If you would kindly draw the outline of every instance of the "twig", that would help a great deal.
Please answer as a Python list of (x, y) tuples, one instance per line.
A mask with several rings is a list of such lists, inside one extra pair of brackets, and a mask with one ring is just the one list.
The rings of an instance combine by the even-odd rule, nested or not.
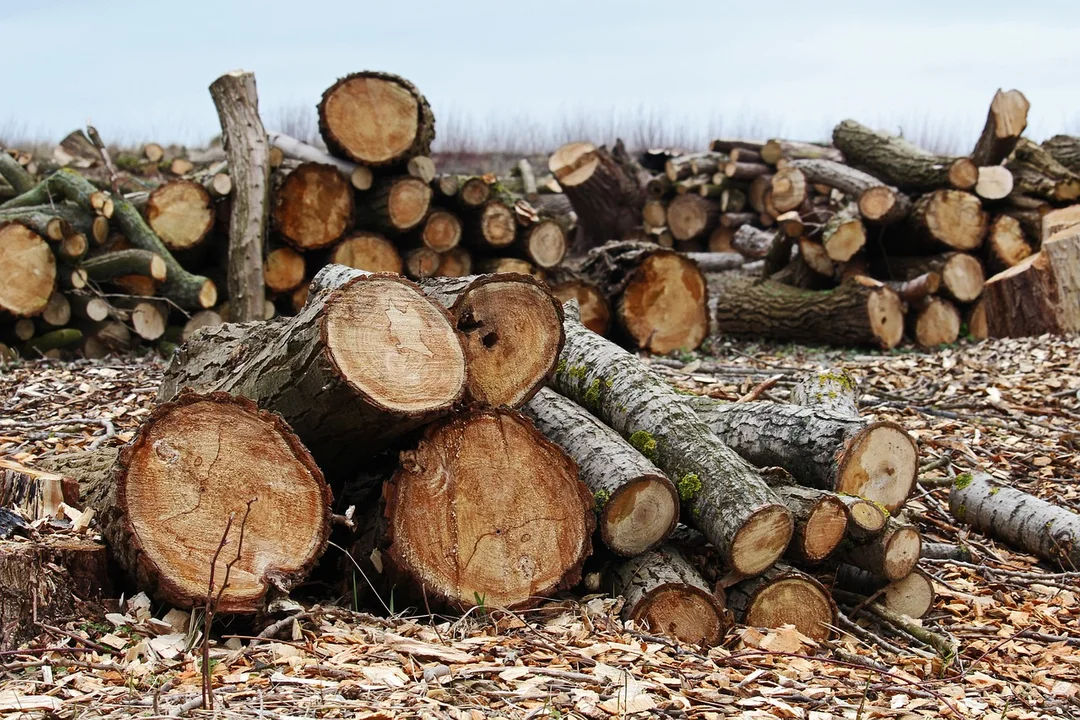
[(309, 611), (301, 611), (296, 613), (275, 622), (263, 629), (249, 644), (249, 648), (257, 647), (262, 641), (267, 640), (274, 639), (276, 635), (292, 622), (306, 619), (313, 614)]
[(72, 632), (40, 622), (37, 625), (50, 633), (74, 640), (84, 645), (91, 650), (107, 654), (115, 654), (113, 649)]
[(910, 636), (936, 650), (947, 663), (956, 657), (959, 651), (958, 647), (955, 641), (918, 624), (905, 616), (896, 613), (877, 602), (866, 603), (862, 596), (834, 589), (833, 594), (835, 599), (846, 604), (862, 601), (860, 607), (864, 606), (875, 616), (894, 628)]
[(777, 384), (784, 376), (782, 375), (774, 375), (760, 383), (749, 392), (736, 400), (735, 403), (751, 402), (759, 398), (765, 392)]

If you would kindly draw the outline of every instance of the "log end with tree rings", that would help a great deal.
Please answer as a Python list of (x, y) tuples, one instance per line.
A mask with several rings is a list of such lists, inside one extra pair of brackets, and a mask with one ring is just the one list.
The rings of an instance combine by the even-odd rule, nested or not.
[(356, 162), (372, 166), (389, 165), (424, 152), (434, 134), (432, 127), (426, 127), (430, 114), (426, 102), (414, 86), (401, 78), (385, 73), (362, 72), (354, 74), (340, 80), (325, 92), (319, 106), (320, 131), (328, 146)]
[(563, 260), (567, 250), (567, 241), (565, 231), (553, 220), (543, 220), (532, 227), (527, 229), (522, 232), (524, 246), (522, 250), (531, 261), (540, 268), (553, 268)]
[(176, 251), (188, 250), (202, 243), (214, 226), (216, 214), (210, 195), (202, 185), (189, 180), (180, 179), (170, 181), (151, 191), (145, 205), (144, 212), (148, 224), (169, 250)]
[(551, 594), (579, 582), (582, 566), (591, 549), (591, 535), (594, 528), (593, 498), (577, 476), (576, 464), (518, 413), (502, 410), (482, 410), (455, 416), (430, 425), (416, 449), (403, 453), (400, 467), (384, 490), (391, 562), (430, 597), (464, 609), (475, 606), (517, 608), (533, 606)]
[(961, 317), (957, 307), (944, 298), (936, 297), (928, 297), (914, 313), (914, 336), (917, 344), (925, 348), (933, 348), (954, 343), (958, 339), (961, 322)]
[(563, 303), (573, 300), (577, 300), (582, 323), (592, 331), (602, 336), (606, 336), (610, 328), (611, 314), (610, 306), (603, 294), (594, 284), (579, 280), (568, 280), (551, 286), (551, 293)]
[(460, 220), (452, 213), (441, 210), (435, 210), (428, 217), (422, 231), (422, 240), (424, 245), (440, 253), (448, 251), (457, 246), (462, 236), (462, 226)]
[(288, 175), (274, 194), (272, 214), (276, 228), (286, 240), (300, 250), (312, 250), (330, 246), (343, 236), (352, 224), (354, 209), (353, 189), (349, 183), (333, 165), (308, 162), (300, 165)]
[(349, 235), (333, 248), (331, 255), (331, 262), (371, 272), (391, 272), (403, 275), (403, 261), (395, 245), (379, 234), (365, 231), (357, 231)]
[(739, 583), (728, 589), (728, 605), (734, 612), (738, 621), (751, 627), (779, 628), (785, 625), (793, 625), (803, 635), (816, 640), (828, 639), (838, 616), (836, 606), (829, 592), (820, 582), (809, 576), (782, 565), (776, 565), (759, 576)]
[(596, 170), (599, 162), (595, 147), (592, 143), (584, 142), (578, 142), (564, 145), (550, 156), (548, 166), (550, 171), (562, 187), (573, 187), (582, 183), (589, 179)]
[(403, 231), (411, 229), (419, 225), (427, 215), (432, 195), (432, 190), (429, 185), (417, 178), (407, 177), (397, 179), (390, 190), (387, 200), (387, 212), (390, 222), (394, 228)]
[(304, 281), (306, 269), (306, 263), (303, 255), (290, 247), (282, 247), (272, 251), (267, 255), (263, 269), (266, 287), (271, 291), (276, 293), (292, 291)]
[(36, 315), (44, 310), (55, 287), (57, 272), (57, 265), (55, 257), (47, 242), (31, 229), (18, 222), (0, 223), (0, 309), (16, 316), (26, 317)]
[[(230, 573), (218, 610), (222, 612), (256, 612), (271, 584), (286, 590), (309, 570), (327, 545), (331, 507), (330, 491), (313, 459), (278, 416), (258, 410), (252, 402), (217, 392), (206, 396), (188, 393), (156, 408), (120, 456), (116, 482), (117, 508), (123, 517), (124, 531), (138, 565), (131, 569), (159, 600), (187, 609), (205, 603), (213, 557), (221, 549), (214, 570), (216, 589), (220, 591), (228, 562), (241, 555)], [(230, 516), (233, 521), (223, 547), (222, 541)]]
[(341, 287), (325, 312), (322, 329), (328, 359), (346, 382), (373, 406), (397, 413), (418, 414), (448, 410), (460, 397), (466, 380), (465, 357), (458, 334), (450, 324), (444, 310), (426, 301), (412, 283), (392, 276), (368, 276), (352, 280)]
[(847, 510), (843, 502), (836, 498), (827, 496), (814, 506), (800, 532), (800, 551), (803, 559), (810, 562), (818, 562), (828, 557), (844, 538), (848, 524)]
[(482, 244), (495, 248), (507, 247), (512, 244), (516, 238), (517, 226), (512, 209), (501, 201), (493, 200), (487, 202), (481, 211), (479, 219), (479, 232), (480, 238), (476, 239)]
[(915, 485), (919, 465), (917, 448), (913, 439), (900, 425), (887, 421), (871, 423), (853, 438), (839, 462), (835, 489), (838, 493), (857, 496), (881, 505), (892, 514), (903, 506)]
[[(903, 336), (904, 324), (904, 308), (902, 302), (897, 294), (885, 286), (882, 286), (870, 294), (866, 307), (873, 333), (883, 348), (888, 349), (895, 347), (899, 344)], [(856, 282), (880, 284), (863, 276), (855, 277)]]
[(699, 347), (709, 332), (706, 283), (703, 275), (694, 262), (675, 252), (665, 251), (652, 254), (640, 264), (618, 300), (618, 316), (624, 329), (638, 347), (663, 355), (676, 350), (691, 351)]
[(731, 544), (729, 560), (732, 570), (744, 576), (752, 576), (762, 572), (772, 566), (783, 553), (789, 544), (794, 531), (791, 513), (785, 506), (778, 504), (765, 507), (757, 511), (737, 531)]
[(952, 297), (960, 302), (972, 302), (981, 295), (985, 282), (985, 276), (982, 263), (976, 258), (964, 253), (955, 253), (946, 261), (941, 271), (942, 280), (945, 288)]

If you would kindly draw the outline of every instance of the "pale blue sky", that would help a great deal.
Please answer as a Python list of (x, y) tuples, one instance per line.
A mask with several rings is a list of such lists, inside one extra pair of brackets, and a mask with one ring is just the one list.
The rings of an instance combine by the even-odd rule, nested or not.
[(255, 71), (266, 125), (279, 123), (283, 107), (315, 105), (322, 91), (339, 76), (358, 69), (382, 69), (409, 77), (425, 93), (445, 127), (563, 127), (566, 117), (632, 115), (641, 107), (674, 126), (716, 130), (720, 117), (729, 134), (758, 129), (763, 133), (816, 138), (839, 119), (851, 116), (876, 126), (945, 128), (962, 137), (977, 133), (995, 88), (1021, 88), (1032, 103), (1029, 132), (1037, 138), (1080, 126), (1080, 2), (901, 1), (897, 2), (755, 1), (601, 2), (546, 0), (530, 3), (475, 1), (234, 2), (195, 0), (90, 2), (0, 0), (0, 54), (5, 58), (0, 133), (56, 140), (91, 118), (107, 138), (131, 142), (144, 139), (200, 143), (219, 131), (207, 85), (222, 72), (239, 67)]

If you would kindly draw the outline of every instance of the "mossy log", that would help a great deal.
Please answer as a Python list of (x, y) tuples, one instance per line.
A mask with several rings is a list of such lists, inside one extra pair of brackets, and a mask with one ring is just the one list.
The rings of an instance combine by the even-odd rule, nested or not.
[(1001, 540), (1018, 550), (1036, 555), (1041, 559), (1055, 563), (1068, 571), (1080, 567), (1080, 515), (1068, 509), (1002, 484), (983, 474), (973, 475), (965, 474), (957, 477), (951, 489), (949, 500), (950, 511), (956, 519), (986, 534)]
[(16, 193), (20, 195), (31, 190), (36, 184), (29, 172), (13, 157), (5, 151), (0, 150), (0, 178), (4, 178)]
[(563, 344), (563, 308), (539, 281), (526, 275), (498, 274), (455, 278), (431, 278), (421, 281), (421, 287), (428, 298), (448, 311), (455, 326), (461, 334), (468, 371), (466, 393), (471, 400), (487, 405), (517, 407), (525, 403), (547, 382), (554, 370)]
[(579, 268), (581, 275), (599, 287), (613, 307), (618, 328), (635, 347), (665, 354), (677, 349), (692, 350), (699, 346), (708, 334), (707, 290), (704, 275), (694, 263), (678, 253), (646, 243), (612, 242), (592, 250)]
[[(73, 203), (65, 202), (57, 202), (50, 205), (32, 206), (0, 210), (0, 221), (26, 219), (31, 220), (31, 226), (36, 228), (67, 223), (72, 231), (81, 233), (98, 245), (105, 243), (109, 233), (109, 220)], [(48, 234), (50, 239), (59, 241), (65, 233), (60, 233), (38, 230)]]
[(755, 627), (778, 628), (791, 624), (802, 634), (813, 639), (822, 640), (831, 636), (837, 620), (837, 607), (827, 589), (817, 580), (782, 563), (778, 563), (757, 577), (746, 580), (727, 588), (727, 603), (738, 623)]
[[(250, 613), (261, 611), (271, 586), (286, 592), (305, 577), (325, 549), (329, 535), (332, 498), (324, 477), (305, 448), (279, 416), (258, 410), (251, 401), (221, 393), (205, 395), (186, 393), (153, 409), (130, 444), (117, 452), (113, 449), (59, 456), (49, 461), (47, 469), (78, 478), (83, 504), (94, 509), (112, 557), (138, 587), (157, 600), (186, 610), (205, 605), (212, 572), (215, 596), (222, 591), (219, 612)], [(235, 560), (225, 586), (226, 565)]]
[(793, 532), (790, 512), (752, 466), (719, 440), (684, 401), (663, 379), (657, 376), (626, 351), (586, 329), (577, 318), (569, 314), (565, 322), (566, 342), (551, 386), (584, 407), (616, 431), (673, 479), (680, 494), (683, 521), (700, 530), (718, 550), (725, 566), (738, 574), (753, 575), (766, 570), (784, 551)]
[(158, 283), (167, 281), (167, 266), (163, 258), (156, 253), (139, 249), (130, 249), (106, 253), (86, 260), (81, 265), (90, 280), (97, 282), (105, 282), (122, 276), (133, 275), (143, 275)]
[(852, 277), (833, 290), (807, 291), (769, 280), (760, 281), (745, 275), (731, 273), (717, 277), (711, 288), (716, 296), (715, 314), (720, 332), (738, 337), (766, 337), (778, 340), (846, 346), (870, 345), (888, 349), (900, 343), (903, 331), (903, 311), (901, 302), (894, 292), (879, 282), (863, 276)]
[(847, 162), (854, 166), (868, 171), (882, 180), (903, 190), (924, 191), (948, 187), (964, 190), (972, 189), (978, 181), (978, 167), (970, 158), (939, 156), (917, 147), (902, 138), (873, 130), (852, 120), (844, 120), (833, 129), (833, 143), (843, 154)]
[(653, 549), (660, 545), (674, 530), (679, 518), (679, 498), (674, 486), (668, 477), (620, 436), (579, 405), (548, 388), (543, 388), (524, 406), (523, 411), (546, 437), (564, 449), (578, 465), (580, 477), (592, 493), (601, 537), (605, 545), (619, 556), (632, 557)]
[(177, 351), (166, 371), (157, 397), (163, 402), (172, 398), (185, 386), (201, 392), (222, 391), (251, 398), (263, 407), (281, 414), (326, 470), (355, 456), (360, 450), (373, 451), (450, 410), (464, 394), (466, 378), (465, 357), (460, 338), (445, 310), (432, 304), (414, 284), (398, 276), (371, 273), (331, 264), (316, 274), (307, 303), (298, 315), (267, 322), (222, 325), (197, 332)]

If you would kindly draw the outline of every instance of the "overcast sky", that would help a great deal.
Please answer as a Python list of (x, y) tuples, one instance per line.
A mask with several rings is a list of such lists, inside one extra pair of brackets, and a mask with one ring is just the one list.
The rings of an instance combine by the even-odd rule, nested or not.
[(467, 1), (240, 2), (193, 0), (88, 2), (67, 0), (27, 3), (0, 0), (0, 46), (5, 60), (0, 135), (56, 140), (91, 118), (108, 139), (203, 142), (220, 130), (207, 86), (224, 71), (241, 67), (255, 72), (266, 126), (281, 125), (283, 108), (305, 108), (313, 119), (319, 94), (339, 76), (358, 69), (383, 69), (408, 77), (425, 93), (445, 128), (484, 125), (557, 127), (568, 117), (652, 114), (673, 125), (816, 138), (844, 116), (918, 135), (922, 126), (972, 138), (981, 127), (989, 100), (998, 87), (1021, 89), (1032, 103), (1028, 133), (1038, 138), (1064, 131), (1080, 132), (1080, 1), (1011, 2), (952, 0), (894, 2), (752, 1), (604, 2), (545, 0), (530, 3)]

